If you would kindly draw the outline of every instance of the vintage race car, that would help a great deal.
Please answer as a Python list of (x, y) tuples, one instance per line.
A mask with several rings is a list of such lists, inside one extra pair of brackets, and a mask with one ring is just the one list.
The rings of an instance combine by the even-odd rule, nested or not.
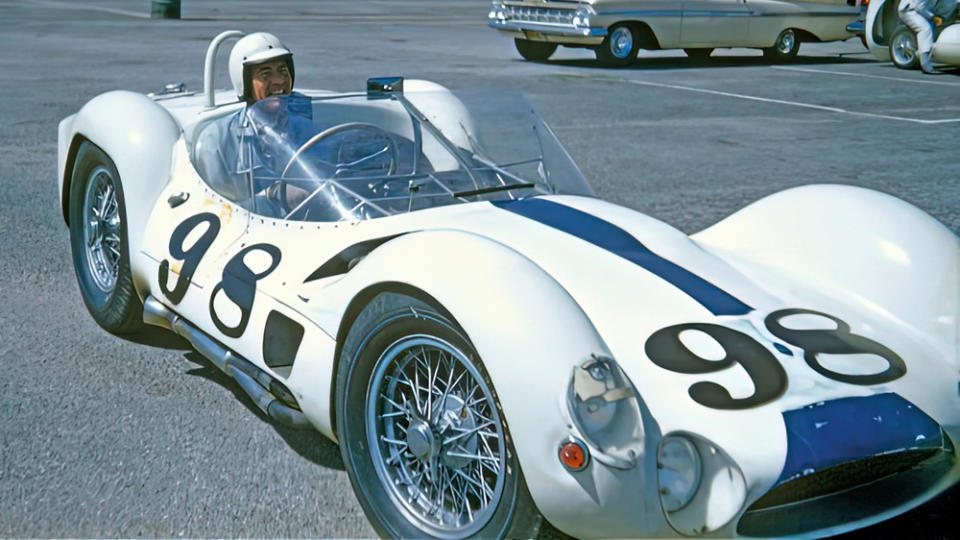
[(954, 446), (960, 434), (958, 337), (960, 245), (952, 232), (922, 211), (890, 195), (843, 185), (809, 185), (768, 196), (692, 237), (638, 212), (597, 199), (549, 128), (526, 103), (503, 92), (454, 92), (421, 80), (371, 79), (366, 92), (340, 94), (306, 90), (245, 105), (228, 92), (213, 92), (214, 54), (225, 33), (210, 45), (203, 96), (179, 90), (151, 97), (119, 90), (97, 96), (59, 126), (59, 180), (80, 291), (95, 321), (113, 333), (136, 331), (141, 321), (175, 331), (230, 376), (277, 422), (316, 429), (337, 442), (357, 496), (378, 534), (400, 537), (530, 537), (543, 517), (566, 534), (583, 537), (820, 535), (863, 527), (915, 507), (955, 483), (960, 475)]
[[(900, 20), (897, 9), (899, 0), (873, 0), (868, 7), (865, 28), (865, 39), (867, 46), (877, 59), (891, 61), (900, 69), (917, 69), (919, 65), (916, 38), (913, 31)], [(955, 66), (960, 66), (960, 26), (955, 15), (936, 28), (931, 55), (932, 60), (937, 63)]]
[(516, 50), (527, 60), (546, 61), (560, 45), (594, 49), (598, 62), (620, 67), (634, 61), (639, 49), (683, 49), (692, 59), (705, 60), (717, 47), (749, 47), (762, 49), (767, 59), (779, 62), (793, 60), (802, 42), (821, 42), (843, 40), (858, 36), (857, 31), (847, 26), (856, 22), (860, 13), (860, 2), (841, 3), (828, 1), (788, 0), (494, 0), (488, 15), (488, 25), (515, 39)]

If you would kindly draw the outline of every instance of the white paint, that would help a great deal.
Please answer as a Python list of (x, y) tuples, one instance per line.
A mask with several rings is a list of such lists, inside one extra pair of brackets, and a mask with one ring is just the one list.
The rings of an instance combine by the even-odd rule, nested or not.
[(615, 81), (630, 84), (687, 91), (753, 101), (784, 105), (842, 114), (923, 124), (940, 124), (960, 122), (960, 118), (930, 120), (853, 111), (840, 108), (787, 100), (775, 99), (694, 87), (647, 81), (640, 81), (628, 79), (612, 79)]
[(842, 71), (824, 70), (809, 68), (803, 68), (788, 66), (770, 66), (774, 69), (789, 71), (812, 73), (817, 73), (841, 76), (848, 76), (875, 79), (897, 81), (918, 84), (949, 86), (958, 87), (960, 83), (954, 83), (937, 80), (931, 80), (928, 78), (921, 79), (917, 78), (908, 78), (884, 76)]
[(679, 333), (679, 340), (689, 351), (703, 359), (713, 361), (722, 361), (726, 356), (726, 352), (717, 340), (705, 332), (698, 330), (684, 330)]

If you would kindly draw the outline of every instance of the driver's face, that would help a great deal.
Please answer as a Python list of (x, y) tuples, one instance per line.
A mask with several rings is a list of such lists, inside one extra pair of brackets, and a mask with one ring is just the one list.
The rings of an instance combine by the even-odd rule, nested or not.
[(254, 102), (272, 96), (290, 95), (292, 88), (292, 80), (286, 63), (283, 59), (279, 59), (262, 63), (252, 67), (251, 79), (252, 85), (251, 92), (251, 96)]

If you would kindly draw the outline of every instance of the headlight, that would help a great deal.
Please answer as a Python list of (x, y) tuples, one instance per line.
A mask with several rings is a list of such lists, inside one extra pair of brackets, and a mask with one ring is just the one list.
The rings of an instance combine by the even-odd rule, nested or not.
[(661, 441), (658, 456), (659, 479), (661, 498), (664, 509), (668, 512), (674, 512), (684, 507), (693, 497), (699, 487), (701, 474), (701, 459), (695, 446), (688, 438), (678, 435), (667, 435)]
[(643, 426), (635, 391), (627, 377), (612, 358), (592, 356), (588, 361), (574, 367), (567, 395), (567, 405), (572, 419), (597, 461), (616, 468), (629, 469), (635, 465), (637, 456), (642, 453), (643, 435)]
[(587, 6), (578, 8), (574, 14), (572, 21), (573, 25), (578, 28), (588, 28), (591, 22), (590, 17), (596, 14), (591, 7)]

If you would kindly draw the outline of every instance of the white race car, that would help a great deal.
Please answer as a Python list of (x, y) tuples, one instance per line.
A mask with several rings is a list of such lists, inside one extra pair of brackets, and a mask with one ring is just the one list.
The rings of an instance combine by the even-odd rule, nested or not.
[(338, 442), (355, 492), (377, 533), (398, 537), (529, 537), (544, 518), (569, 535), (588, 537), (821, 535), (867, 526), (917, 506), (955, 483), (960, 475), (954, 446), (960, 435), (960, 332), (960, 245), (955, 234), (917, 208), (883, 193), (839, 185), (810, 185), (768, 196), (692, 237), (635, 211), (596, 199), (555, 136), (527, 104), (500, 93), (453, 92), (428, 81), (371, 78), (367, 92), (342, 94), (306, 90), (246, 105), (232, 92), (213, 92), (213, 58), (225, 32), (210, 44), (203, 96), (179, 90), (151, 97), (120, 90), (97, 96), (59, 126), (59, 181), (81, 294), (96, 322), (113, 333), (134, 332), (141, 322), (170, 328), (229, 375), (277, 422), (314, 428)]
[[(865, 44), (877, 59), (891, 61), (900, 69), (917, 69), (919, 65), (919, 57), (916, 51), (917, 47), (916, 38), (912, 30), (901, 21), (897, 11), (899, 0), (872, 0), (868, 6), (865, 28)], [(933, 62), (955, 66), (960, 66), (960, 23), (955, 22), (955, 17), (936, 29), (931, 55)]]

